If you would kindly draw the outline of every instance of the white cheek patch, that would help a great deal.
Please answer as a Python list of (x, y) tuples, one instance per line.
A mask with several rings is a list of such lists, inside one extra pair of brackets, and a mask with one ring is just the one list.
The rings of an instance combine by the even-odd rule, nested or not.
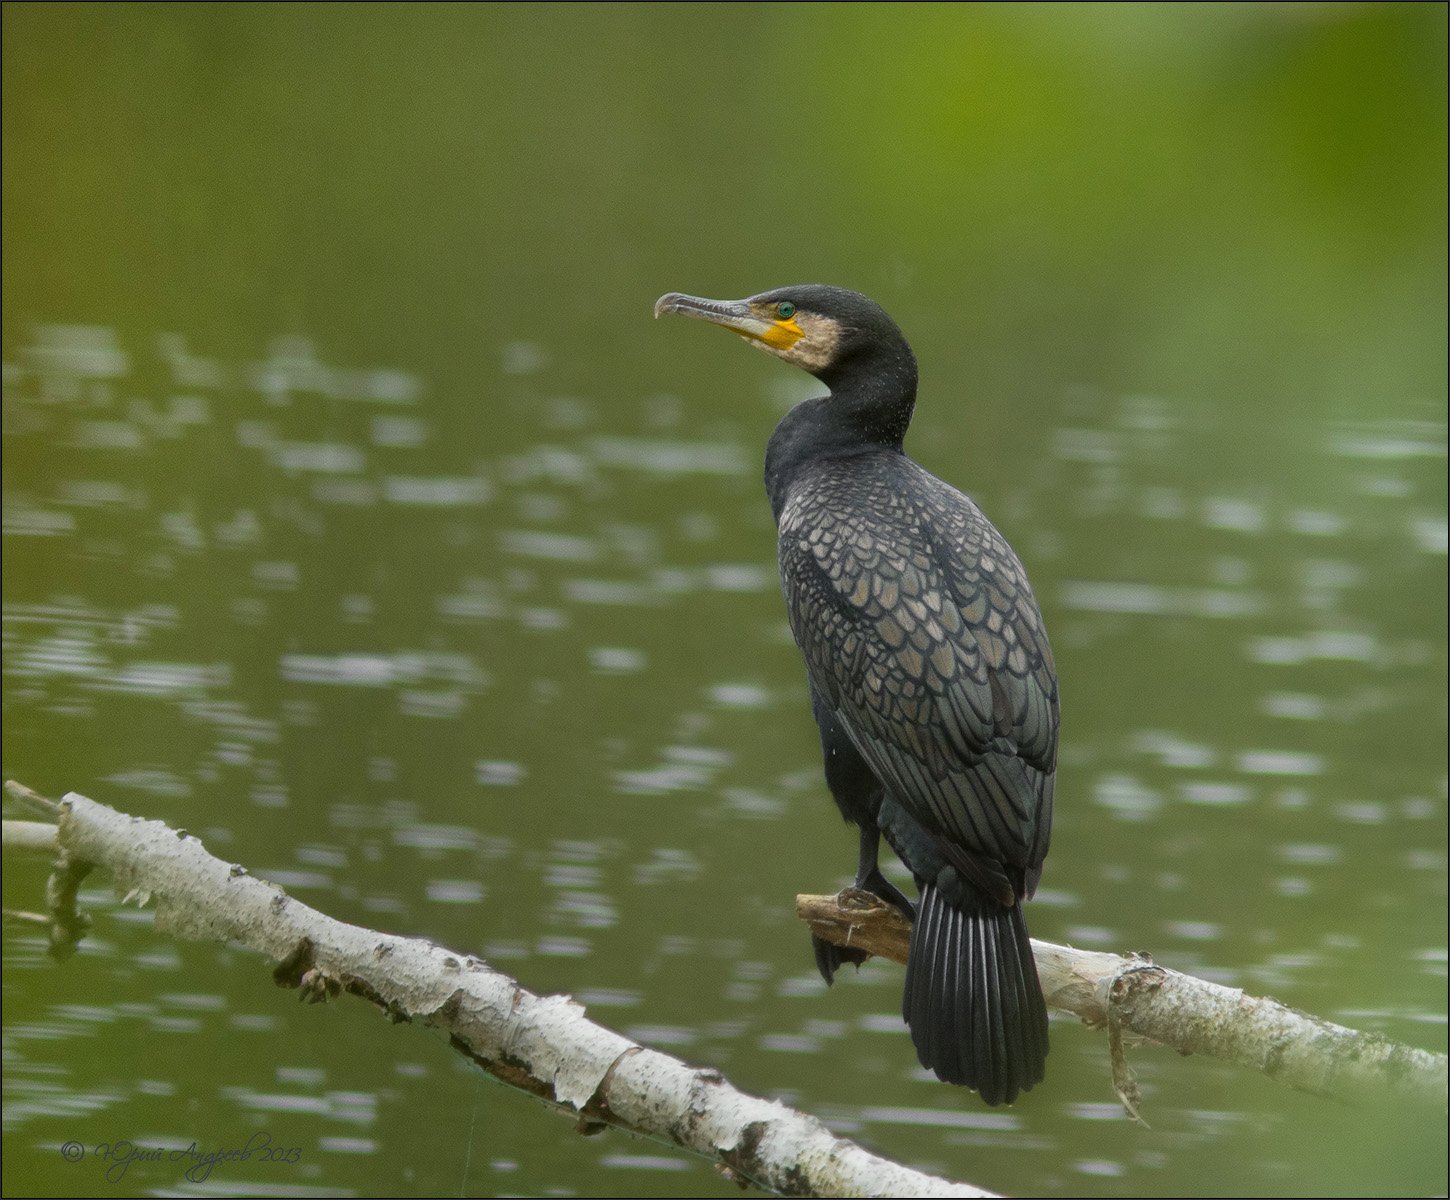
[(798, 314), (797, 323), (802, 327), (805, 336), (779, 356), (809, 371), (823, 370), (834, 358), (842, 337), (842, 331), (838, 322), (831, 318)]
[(835, 356), (835, 349), (841, 342), (841, 326), (827, 317), (812, 317), (803, 327), (807, 335), (791, 347), (796, 361), (809, 371), (823, 371)]

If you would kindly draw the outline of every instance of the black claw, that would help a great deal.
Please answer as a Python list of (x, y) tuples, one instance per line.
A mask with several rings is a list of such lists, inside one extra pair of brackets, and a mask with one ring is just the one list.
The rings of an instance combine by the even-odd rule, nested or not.
[(908, 921), (914, 921), (916, 909), (914, 904), (898, 889), (886, 879), (879, 869), (873, 867), (871, 871), (856, 881), (855, 886), (872, 894), (901, 911)]

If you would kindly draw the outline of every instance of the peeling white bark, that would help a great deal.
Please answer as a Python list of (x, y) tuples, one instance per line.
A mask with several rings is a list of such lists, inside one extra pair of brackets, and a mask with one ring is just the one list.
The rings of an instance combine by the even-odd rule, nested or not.
[[(1147, 958), (1083, 951), (1034, 939), (1031, 943), (1048, 1006), (1079, 1015), (1089, 1025), (1130, 1031), (1186, 1054), (1202, 1054), (1249, 1066), (1299, 1090), (1359, 1103), (1395, 1100), (1447, 1106), (1447, 1057), (1326, 1021), (1281, 1004), (1159, 966)], [(906, 963), (911, 926), (897, 910), (866, 893), (850, 889), (835, 896), (798, 895), (797, 912), (821, 938)], [(1114, 1062), (1114, 1082), (1131, 1114), (1137, 1116), (1125, 1064)]]
[[(56, 875), (82, 874), (88, 864), (107, 869), (125, 899), (155, 903), (157, 931), (185, 939), (236, 942), (280, 963), (273, 975), (281, 985), (300, 987), (309, 1000), (324, 1000), (345, 990), (372, 1000), (396, 1019), (428, 1025), (490, 1074), (575, 1115), (584, 1131), (604, 1123), (701, 1154), (739, 1180), (778, 1194), (804, 1196), (989, 1196), (986, 1190), (930, 1176), (882, 1158), (832, 1133), (818, 1120), (784, 1105), (742, 1093), (715, 1071), (699, 1070), (589, 1021), (582, 1006), (567, 996), (537, 996), (481, 961), (417, 939), (398, 937), (338, 921), (286, 895), (281, 889), (210, 855), (199, 840), (158, 821), (143, 821), (71, 792), (60, 802), (57, 841), (68, 866)], [(62, 913), (54, 918), (65, 931), (75, 922)], [(7, 784), (7, 790), (18, 796), (28, 790)]]
[(3, 823), (3, 834), (0, 838), (5, 850), (34, 851), (56, 851), (58, 847), (56, 840), (56, 828), (52, 823), (6, 819)]
[[(72, 793), (58, 806), (59, 828), (6, 830), (6, 848), (59, 848), (62, 864), (48, 889), (54, 940), (63, 945), (84, 931), (84, 919), (69, 910), (79, 881), (92, 864), (108, 870), (125, 899), (156, 903), (158, 931), (193, 940), (235, 941), (280, 963), (274, 977), (317, 1001), (348, 991), (371, 1000), (397, 1019), (430, 1025), (489, 1074), (575, 1115), (582, 1130), (607, 1124), (698, 1153), (742, 1181), (785, 1195), (984, 1196), (991, 1193), (926, 1175), (881, 1158), (833, 1134), (815, 1119), (778, 1103), (742, 1094), (715, 1071), (697, 1069), (596, 1025), (569, 996), (536, 996), (479, 960), (416, 939), (397, 937), (337, 921), (207, 853), (199, 841), (162, 823), (129, 816)], [(1032, 942), (1048, 1004), (1108, 1029), (1115, 1048), (1126, 1030), (1186, 1053), (1206, 1054), (1252, 1067), (1301, 1090), (1361, 1102), (1385, 1100), (1446, 1105), (1447, 1058), (1305, 1015), (1275, 1002), (1169, 970), (1142, 959)], [(820, 937), (905, 962), (910, 928), (897, 910), (851, 890), (838, 896), (799, 896), (797, 911)], [(1130, 1075), (1115, 1049), (1114, 1082), (1133, 1112)], [(5, 785), (12, 796), (40, 800), (17, 785)]]

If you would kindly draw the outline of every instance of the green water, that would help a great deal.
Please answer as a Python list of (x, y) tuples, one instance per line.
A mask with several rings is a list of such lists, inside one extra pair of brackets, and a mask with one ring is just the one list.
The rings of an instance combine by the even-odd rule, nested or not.
[[(1151, 1130), (1128, 1123), (1112, 1097), (1103, 1035), (1057, 1018), (1047, 1080), (1008, 1111), (922, 1077), (897, 1016), (901, 969), (876, 962), (825, 990), (791, 900), (847, 881), (855, 847), (823, 789), (800, 663), (783, 616), (759, 463), (772, 424), (813, 382), (701, 325), (649, 319), (662, 291), (734, 296), (813, 278), (868, 290), (901, 322), (921, 358), (922, 394), (908, 449), (981, 502), (1029, 566), (1055, 648), (1064, 697), (1057, 825), (1031, 931), (1088, 948), (1149, 951), (1162, 962), (1443, 1053), (1446, 1047), (1446, 758), (1445, 13), (1441, 6), (6, 6), (4, 13), (4, 772), (52, 795), (71, 790), (174, 824), (332, 915), (480, 954), (536, 991), (570, 991), (605, 1025), (807, 1110), (887, 1156), (1014, 1194), (1426, 1194), (1446, 1189), (1444, 1124), (1435, 1113), (1360, 1111), (1299, 1095), (1243, 1070), (1146, 1047), (1133, 1051)], [(585, 1140), (560, 1116), (485, 1080), (425, 1031), (387, 1025), (364, 1003), (299, 1007), (251, 954), (161, 940), (97, 880), (85, 893), (95, 932), (62, 968), (26, 928), (6, 928), (4, 1186), (7, 1194), (738, 1194), (705, 1163), (616, 1133)], [(96, 1144), (232, 1149), (263, 1133), (298, 1161), (225, 1165), (196, 1182), (171, 1163), (138, 1163), (108, 1180)], [(44, 868), (7, 862), (6, 906), (39, 907)]]

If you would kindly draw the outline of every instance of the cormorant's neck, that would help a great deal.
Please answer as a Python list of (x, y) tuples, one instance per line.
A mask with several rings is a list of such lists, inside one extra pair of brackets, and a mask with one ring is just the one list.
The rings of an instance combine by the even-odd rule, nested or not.
[(765, 482), (776, 521), (786, 502), (792, 482), (804, 467), (818, 460), (883, 450), (900, 452), (913, 413), (917, 381), (916, 362), (910, 350), (903, 342), (898, 353), (877, 356), (864, 371), (861, 363), (849, 360), (817, 375), (832, 388), (830, 394), (799, 403), (781, 420), (768, 443), (765, 464)]

